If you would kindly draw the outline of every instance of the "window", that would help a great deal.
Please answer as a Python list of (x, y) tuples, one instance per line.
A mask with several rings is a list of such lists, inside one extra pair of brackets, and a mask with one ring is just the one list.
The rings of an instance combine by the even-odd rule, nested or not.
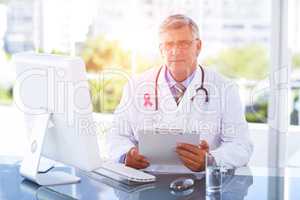
[(288, 37), (289, 39), (288, 44), (289, 42), (289, 48), (291, 56), (291, 61), (290, 59), (291, 67), (291, 74), (290, 81), (291, 85), (290, 110), (290, 124), (293, 125), (300, 125), (300, 70), (300, 40), (299, 36), (300, 32), (300, 19), (299, 21), (300, 16), (298, 12), (300, 8), (300, 1), (298, 0), (290, 0), (289, 3), (289, 33)]

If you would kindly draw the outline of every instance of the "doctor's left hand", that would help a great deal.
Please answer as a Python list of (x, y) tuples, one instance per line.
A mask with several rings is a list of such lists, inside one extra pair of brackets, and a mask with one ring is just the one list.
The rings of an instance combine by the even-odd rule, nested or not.
[(208, 153), (209, 147), (206, 141), (203, 140), (200, 144), (199, 146), (194, 145), (186, 143), (179, 143), (177, 146), (176, 151), (180, 159), (186, 167), (195, 172), (197, 172), (201, 171), (205, 169), (205, 155), (207, 151)]
[(147, 159), (142, 155), (140, 155), (137, 147), (133, 147), (127, 152), (125, 160), (125, 165), (136, 169), (143, 169), (149, 166), (149, 163)]

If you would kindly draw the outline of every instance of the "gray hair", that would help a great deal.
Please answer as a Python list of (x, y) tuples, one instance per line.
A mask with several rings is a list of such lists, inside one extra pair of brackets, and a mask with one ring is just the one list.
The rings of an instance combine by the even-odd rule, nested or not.
[(193, 35), (197, 38), (199, 38), (199, 29), (196, 23), (190, 18), (184, 15), (180, 14), (175, 14), (177, 15), (172, 15), (166, 18), (162, 23), (159, 28), (159, 34), (163, 33), (169, 30), (183, 28), (181, 27), (188, 26), (191, 30)]

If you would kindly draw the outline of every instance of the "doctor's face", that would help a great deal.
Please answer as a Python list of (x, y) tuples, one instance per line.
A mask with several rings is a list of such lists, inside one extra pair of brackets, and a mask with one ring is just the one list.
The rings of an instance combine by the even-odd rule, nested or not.
[(197, 58), (201, 50), (201, 40), (197, 38), (193, 35), (192, 31), (188, 26), (184, 26), (177, 29), (173, 29), (167, 30), (160, 34), (160, 51), (163, 58), (164, 62), (167, 66), (176, 81), (183, 81), (196, 69), (197, 65)]

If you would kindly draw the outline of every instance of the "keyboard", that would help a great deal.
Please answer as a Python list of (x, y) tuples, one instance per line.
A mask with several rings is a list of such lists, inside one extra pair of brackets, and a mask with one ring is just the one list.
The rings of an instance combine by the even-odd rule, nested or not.
[(156, 179), (156, 177), (152, 175), (139, 170), (128, 167), (123, 164), (119, 163), (109, 162), (104, 162), (99, 169), (94, 170), (95, 173), (100, 174), (119, 181), (120, 180), (122, 179), (127, 181), (141, 183), (145, 183), (154, 182)]

